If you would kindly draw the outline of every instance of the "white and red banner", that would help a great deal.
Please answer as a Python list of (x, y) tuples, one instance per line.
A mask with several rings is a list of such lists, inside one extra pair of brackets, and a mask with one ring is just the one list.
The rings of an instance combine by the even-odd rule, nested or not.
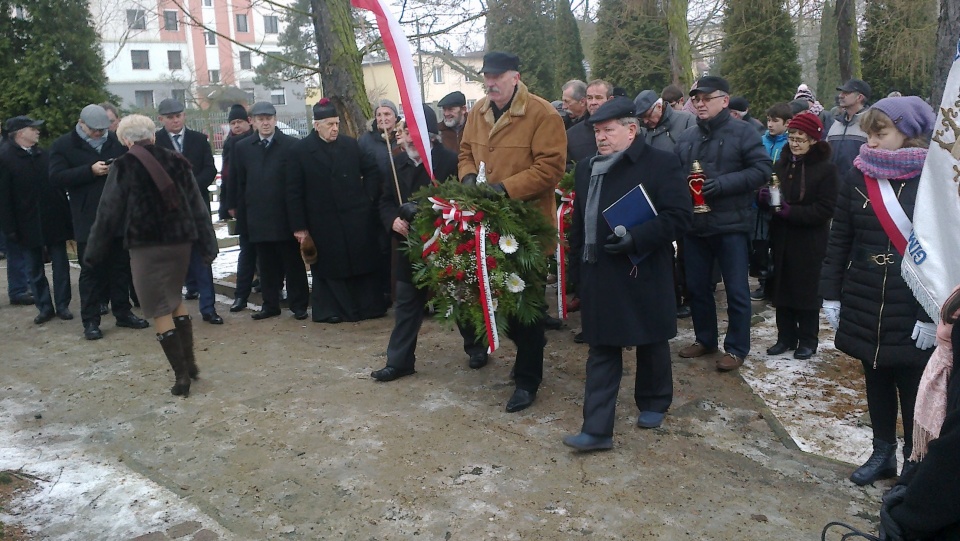
[(960, 42), (958, 51), (948, 76), (941, 104), (936, 111), (937, 117), (927, 157), (920, 178), (913, 216), (913, 227), (907, 238), (902, 267), (902, 275), (919, 302), (934, 321), (939, 321), (939, 311), (955, 286), (960, 283), (960, 128), (956, 120), (960, 112)]
[(407, 39), (398, 21), (389, 9), (386, 0), (351, 0), (351, 4), (355, 7), (373, 12), (398, 84), (401, 103), (403, 107), (405, 122), (430, 178), (435, 180), (432, 168), (432, 158), (428, 133), (426, 128), (420, 91), (412, 56)]

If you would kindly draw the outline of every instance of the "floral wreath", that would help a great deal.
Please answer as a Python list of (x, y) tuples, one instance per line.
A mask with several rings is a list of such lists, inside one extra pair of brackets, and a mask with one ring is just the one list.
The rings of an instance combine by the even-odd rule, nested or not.
[(543, 246), (554, 239), (555, 231), (535, 206), (501, 196), (485, 185), (465, 186), (453, 180), (434, 186), (427, 186), (413, 195), (420, 209), (413, 221), (406, 247), (413, 266), (415, 284), (434, 293), (430, 303), (440, 319), (454, 320), (483, 336), (491, 353), (498, 348), (500, 331), (507, 332), (507, 320), (514, 318), (525, 324), (532, 323), (542, 316), (547, 260)]

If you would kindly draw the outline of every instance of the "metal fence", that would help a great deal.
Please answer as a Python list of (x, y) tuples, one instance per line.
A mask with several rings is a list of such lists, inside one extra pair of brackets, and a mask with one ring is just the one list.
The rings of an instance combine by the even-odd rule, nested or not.
[[(188, 128), (201, 132), (207, 135), (215, 152), (221, 152), (223, 143), (230, 131), (227, 112), (212, 112), (187, 110), (186, 124)], [(298, 138), (304, 138), (313, 127), (306, 114), (300, 115), (285, 113), (277, 114), (278, 123), (276, 128), (286, 134)]]

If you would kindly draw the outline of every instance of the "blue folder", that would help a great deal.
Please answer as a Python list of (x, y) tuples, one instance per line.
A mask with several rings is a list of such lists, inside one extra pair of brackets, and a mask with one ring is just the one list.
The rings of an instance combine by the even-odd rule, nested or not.
[[(657, 212), (645, 189), (642, 185), (638, 185), (605, 209), (602, 213), (612, 231), (620, 224), (628, 230), (652, 219), (657, 216)], [(629, 254), (631, 262), (636, 265), (649, 254)]]

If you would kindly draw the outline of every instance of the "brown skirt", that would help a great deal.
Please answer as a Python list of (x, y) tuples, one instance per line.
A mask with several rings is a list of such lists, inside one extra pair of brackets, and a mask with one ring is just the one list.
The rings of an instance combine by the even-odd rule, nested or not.
[(171, 314), (182, 302), (182, 289), (188, 269), (192, 247), (191, 243), (174, 244), (136, 247), (129, 249), (132, 280), (138, 296), (144, 318), (154, 318)]

